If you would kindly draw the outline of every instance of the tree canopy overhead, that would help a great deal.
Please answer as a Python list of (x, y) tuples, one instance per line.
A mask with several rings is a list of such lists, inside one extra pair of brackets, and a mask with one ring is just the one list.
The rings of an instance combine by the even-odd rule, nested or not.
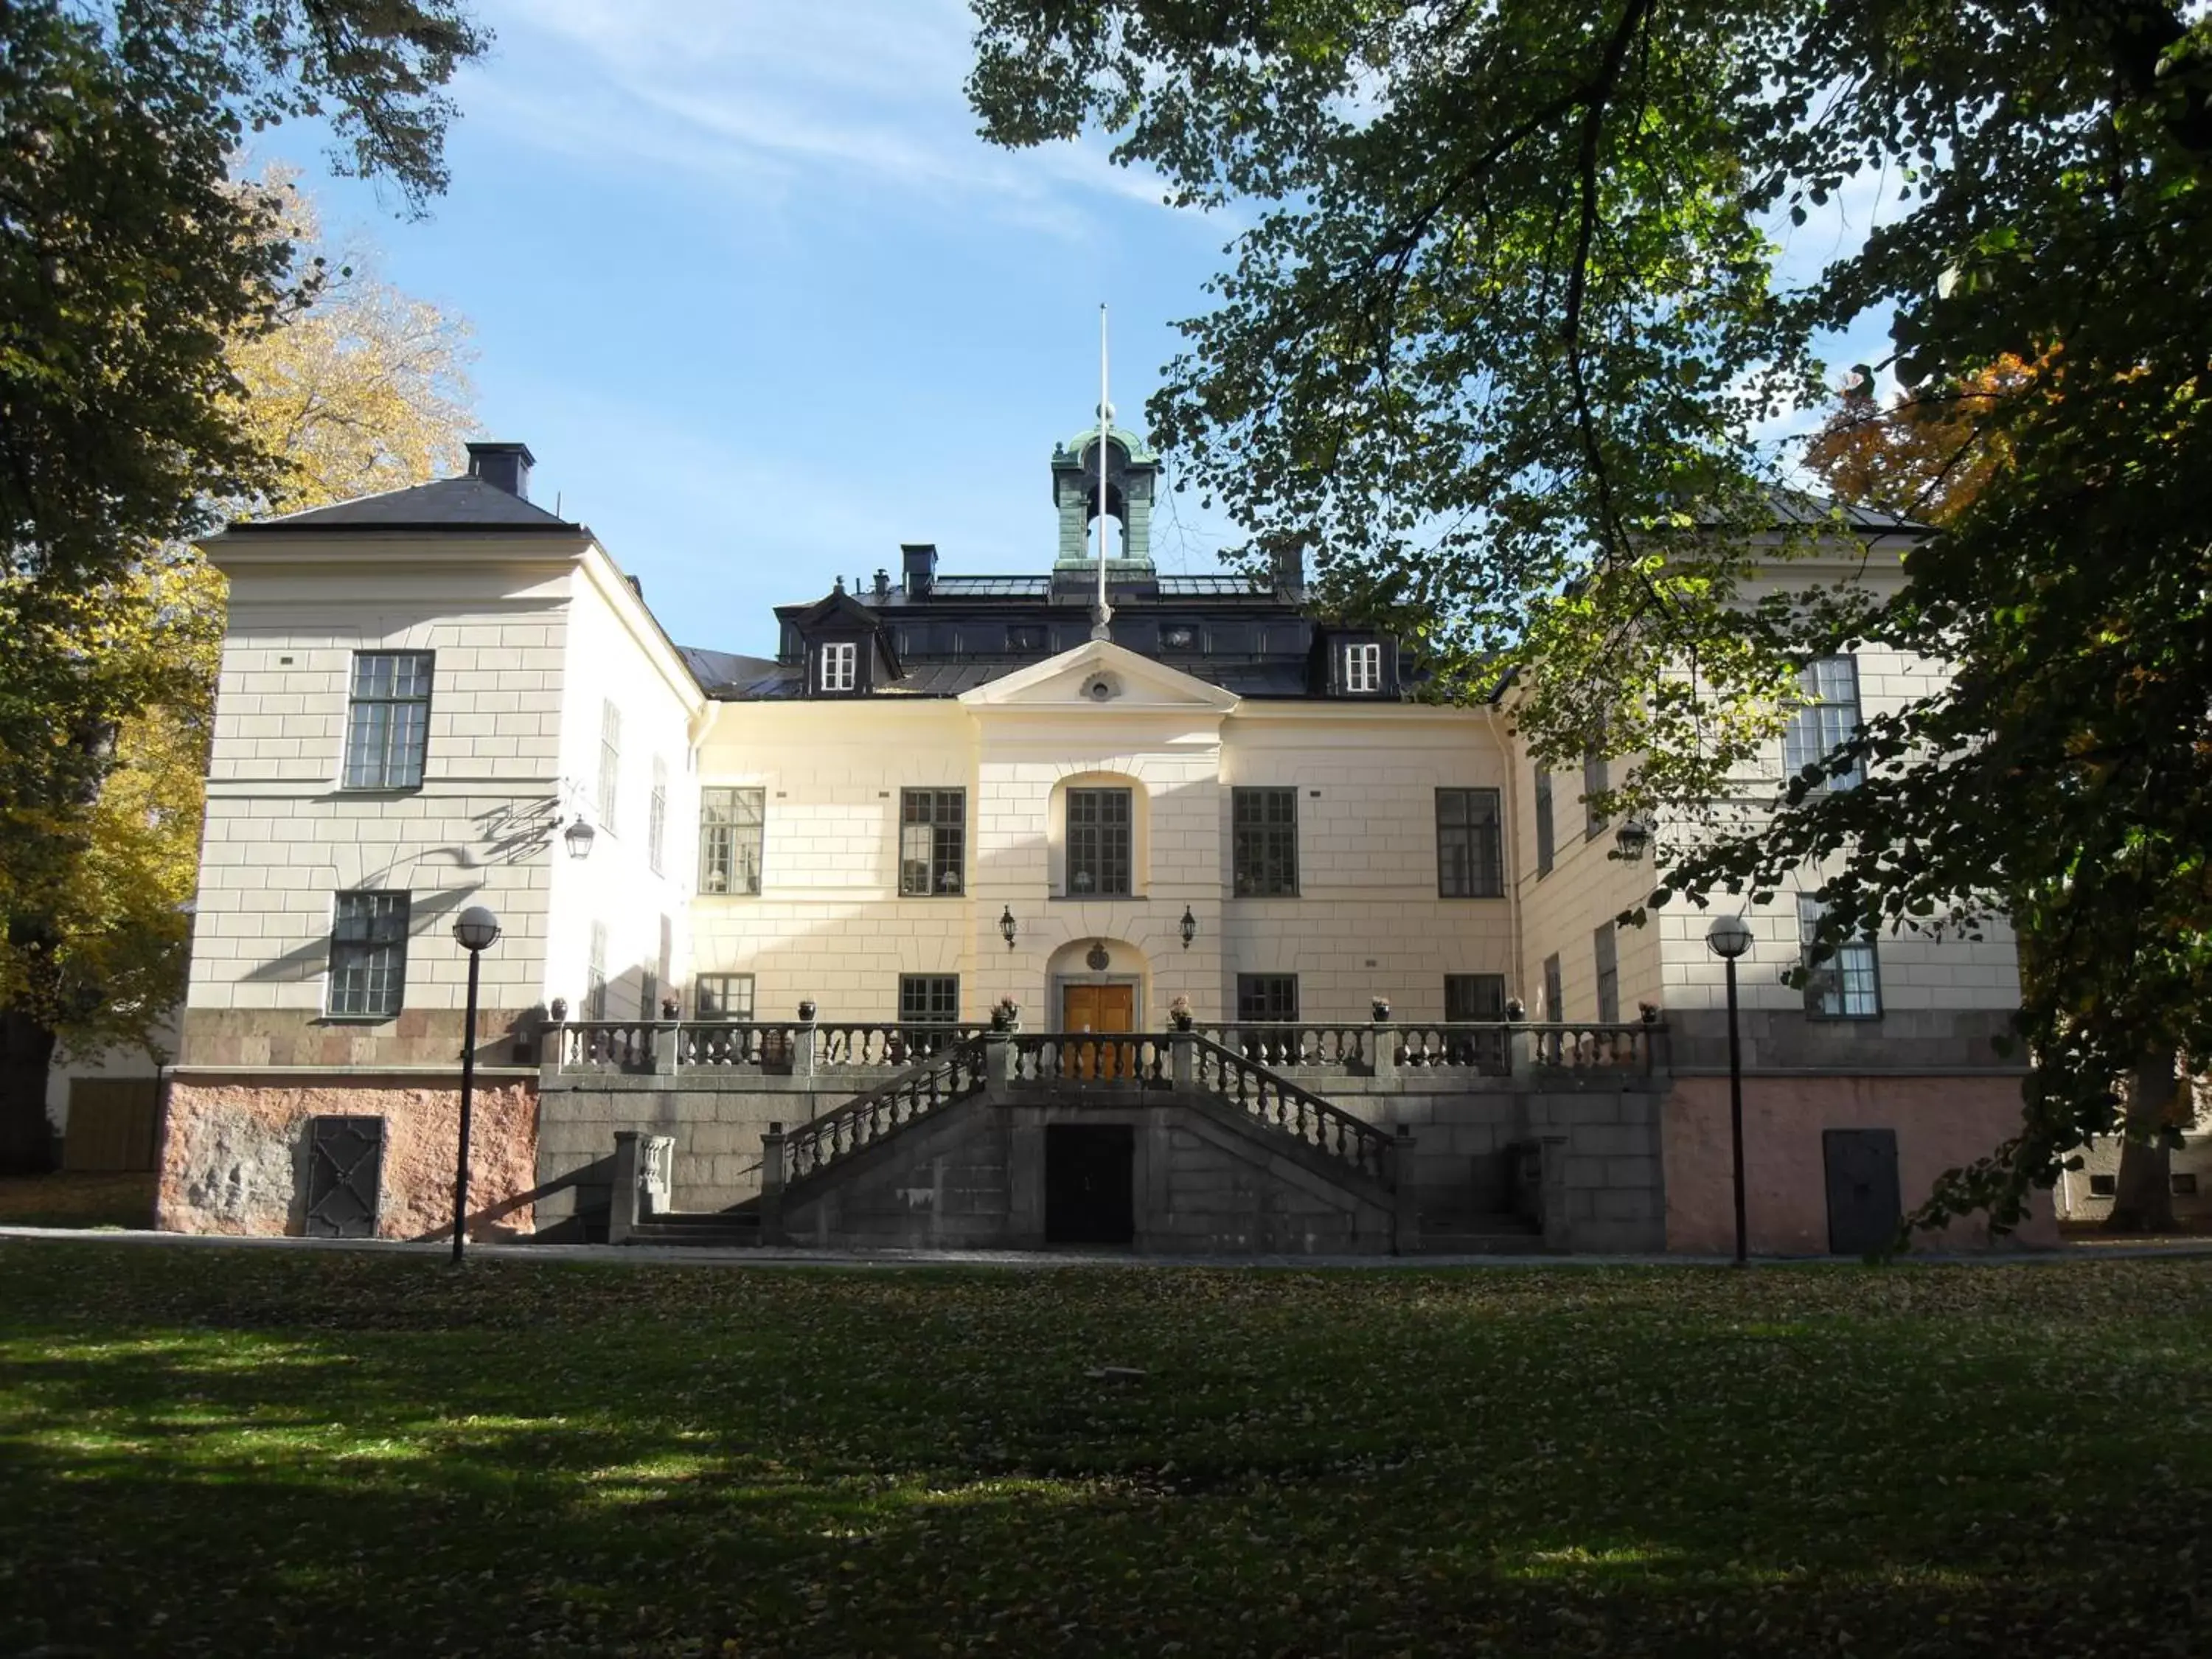
[[(1956, 665), (1949, 689), (1874, 719), (1817, 775), (1789, 781), (1771, 814), (1678, 855), (1665, 890), (1776, 891), (1817, 866), (1828, 943), (1868, 927), (1964, 927), (2002, 908), (2034, 934), (2022, 1026), (2038, 1059), (2022, 1136), (1946, 1189), (1943, 1203), (2012, 1206), (2073, 1145), (2116, 1125), (2114, 1081), (2159, 1052), (2212, 1053), (2212, 752), (2211, 478), (2212, 23), (2201, 6), (2155, 0), (982, 0), (971, 95), (988, 137), (1018, 146), (1105, 128), (1121, 161), (1157, 169), (1180, 201), (1257, 207), (1152, 410), (1155, 426), (1260, 540), (1304, 544), (1340, 602), (1395, 619), (1447, 669), (1494, 647), (1534, 665), (1523, 729), (1554, 760), (1599, 741), (1638, 758), (1621, 804), (1694, 803), (1757, 765), (1796, 663), (1868, 641)], [(1755, 439), (1760, 420), (1825, 395), (1820, 338), (1875, 317), (1891, 324), (1891, 369), (1917, 396), (1954, 390), (1940, 438), (1986, 473), (1911, 559), (1904, 592), (1737, 603), (1784, 461)], [(1836, 243), (1823, 269), (1786, 283), (1784, 246), (1801, 226)], [(1847, 209), (1848, 236), (1814, 218)], [(1856, 769), (1861, 788), (1817, 787)]]
[[(234, 181), (230, 169), (246, 134), (292, 117), (321, 116), (338, 139), (340, 168), (389, 181), (413, 210), (444, 185), (445, 81), (488, 42), (457, 0), (12, 0), (0, 5), (0, 627), (9, 671), (0, 683), (0, 1168), (44, 1158), (44, 1078), (57, 1024), (88, 1021), (123, 957), (100, 933), (128, 921), (122, 908), (87, 899), (86, 875), (124, 869), (112, 811), (100, 805), (122, 732), (148, 708), (199, 695), (191, 605), (164, 582), (169, 550), (213, 524), (219, 502), (276, 495), (295, 478), (267, 428), (249, 417), (240, 371), (247, 344), (311, 307), (326, 280), (322, 262), (300, 256), (286, 228), (284, 192)], [(147, 884), (107, 882), (106, 891), (143, 907), (167, 878)], [(111, 966), (76, 976), (64, 967), (74, 941)]]

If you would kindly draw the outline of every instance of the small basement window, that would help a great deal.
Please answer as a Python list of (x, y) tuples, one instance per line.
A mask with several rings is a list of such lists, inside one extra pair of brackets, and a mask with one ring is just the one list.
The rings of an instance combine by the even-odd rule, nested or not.
[(2092, 1197), (2106, 1198), (2115, 1197), (2117, 1194), (2117, 1176), (2109, 1174), (2092, 1174), (2089, 1178), (2089, 1188)]
[(2190, 1172), (2173, 1173), (2170, 1178), (2171, 1193), (2177, 1196), (2196, 1196), (2198, 1192), (2198, 1182), (2197, 1174)]

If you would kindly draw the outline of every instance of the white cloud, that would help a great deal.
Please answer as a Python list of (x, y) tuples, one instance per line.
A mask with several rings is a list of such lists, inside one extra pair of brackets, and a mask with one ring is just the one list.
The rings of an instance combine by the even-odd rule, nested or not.
[(574, 161), (683, 173), (732, 192), (757, 208), (782, 209), (830, 191), (985, 209), (1009, 221), (1077, 238), (1091, 233), (1092, 212), (1111, 199), (1158, 204), (1164, 191), (1156, 177), (1115, 167), (1095, 139), (1014, 155), (980, 139), (963, 88), (970, 59), (972, 21), (962, 0), (838, 0), (805, 6), (770, 0), (510, 0), (490, 9), (500, 45), (461, 95), (471, 115), (515, 140)]

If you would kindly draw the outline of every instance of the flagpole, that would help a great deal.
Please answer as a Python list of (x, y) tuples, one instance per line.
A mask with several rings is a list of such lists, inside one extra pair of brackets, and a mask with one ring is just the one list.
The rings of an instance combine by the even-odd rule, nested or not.
[(1108, 311), (1104, 301), (1100, 305), (1101, 388), (1099, 404), (1098, 483), (1097, 521), (1098, 532), (1097, 586), (1091, 638), (1100, 641), (1109, 640), (1111, 609), (1108, 602), (1106, 528), (1108, 505), (1109, 447), (1111, 414), (1109, 391)]

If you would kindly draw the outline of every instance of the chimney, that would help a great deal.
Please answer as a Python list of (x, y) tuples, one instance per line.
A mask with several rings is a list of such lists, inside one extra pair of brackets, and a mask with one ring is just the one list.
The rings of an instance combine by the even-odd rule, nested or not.
[(876, 600), (880, 605), (887, 599), (890, 586), (889, 575), (886, 570), (878, 568), (873, 576), (873, 591)]
[(529, 476), (535, 459), (526, 444), (517, 441), (472, 441), (466, 445), (469, 454), (469, 474), (525, 501), (528, 499)]
[(1302, 597), (1305, 584), (1305, 577), (1302, 546), (1295, 543), (1274, 547), (1270, 553), (1273, 586), (1279, 595), (1292, 599)]
[(905, 591), (909, 599), (924, 597), (933, 590), (937, 561), (937, 550), (933, 544), (902, 544), (902, 548)]

